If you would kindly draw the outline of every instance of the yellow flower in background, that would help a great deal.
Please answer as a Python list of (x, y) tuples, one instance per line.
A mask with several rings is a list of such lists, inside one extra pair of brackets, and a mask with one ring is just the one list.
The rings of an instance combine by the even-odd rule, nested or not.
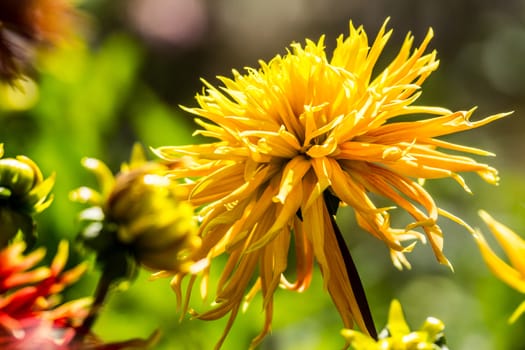
[(398, 300), (393, 300), (390, 306), (388, 320), (386, 327), (379, 336), (380, 339), (376, 340), (367, 335), (352, 329), (344, 329), (341, 333), (346, 339), (352, 348), (356, 350), (444, 350), (449, 349), (445, 344), (444, 330), (445, 326), (441, 320), (429, 316), (424, 322), (420, 329), (416, 331), (411, 331), (405, 319), (401, 305)]
[[(187, 156), (193, 159), (194, 165), (172, 170), (171, 175), (177, 179), (187, 178), (191, 203), (200, 208), (202, 245), (195, 259), (207, 259), (211, 265), (216, 257), (227, 254), (228, 260), (218, 283), (213, 309), (197, 315), (202, 319), (218, 319), (230, 313), (230, 320), (218, 346), (222, 343), (241, 307), (261, 290), (266, 314), (264, 329), (251, 345), (256, 346), (270, 330), (273, 308), (273, 295), (278, 286), (291, 290), (301, 291), (308, 287), (315, 260), (319, 264), (325, 284), (347, 328), (351, 328), (355, 322), (361, 330), (373, 333), (351, 279), (343, 240), (333, 219), (339, 205), (353, 207), (358, 225), (386, 244), (396, 267), (410, 266), (403, 253), (411, 250), (417, 240), (428, 240), (439, 262), (450, 265), (443, 253), (443, 236), (437, 221), (440, 214), (461, 223), (460, 219), (439, 208), (431, 196), (422, 186), (419, 179), (452, 178), (470, 192), (459, 172), (475, 172), (492, 185), (498, 182), (497, 170), (457, 152), (488, 156), (489, 152), (441, 140), (437, 137), (477, 128), (506, 115), (497, 114), (478, 121), (470, 121), (473, 110), (456, 112), (440, 107), (413, 105), (420, 95), (420, 86), (438, 66), (435, 52), (425, 53), (433, 34), (430, 29), (419, 47), (413, 48), (414, 37), (408, 34), (394, 59), (381, 70), (375, 65), (392, 32), (384, 25), (371, 45), (363, 28), (356, 28), (350, 23), (349, 37), (340, 36), (330, 58), (326, 54), (323, 36), (316, 42), (307, 40), (304, 46), (295, 42), (284, 56), (277, 56), (267, 63), (260, 61), (260, 69), (247, 68), (245, 75), (233, 70), (233, 78), (218, 77), (224, 86), (217, 88), (205, 81), (206, 90), (196, 97), (199, 107), (184, 109), (200, 117), (195, 121), (203, 128), (195, 133), (217, 140), (207, 144), (159, 147), (156, 154), (171, 161)], [(390, 209), (399, 206), (414, 219), (406, 227), (394, 228), (390, 226)], [(290, 249), (296, 257), (294, 281), (286, 279)], [(392, 202), (393, 207), (377, 207), (371, 195), (384, 197)], [(179, 295), (184, 274), (175, 275), (173, 286)], [(202, 291), (208, 291), (209, 266), (204, 272)], [(409, 115), (418, 117), (416, 121), (406, 121)]]
[[(489, 228), (509, 258), (510, 265), (497, 256), (491, 248), (479, 230), (473, 233), (484, 260), (492, 272), (500, 279), (507, 284), (521, 293), (525, 293), (525, 240), (506, 226), (492, 218), (486, 211), (480, 211), (479, 214), (485, 223)], [(525, 301), (523, 301), (511, 316), (509, 322), (514, 323), (525, 310)]]
[[(81, 219), (87, 223), (81, 237), (84, 243), (97, 251), (99, 260), (106, 261), (107, 268), (127, 270), (126, 264), (130, 263), (127, 257), (131, 256), (140, 264), (147, 268), (157, 271), (168, 270), (173, 272), (186, 271), (192, 264), (190, 253), (199, 246), (200, 240), (197, 234), (197, 227), (193, 217), (193, 208), (185, 199), (188, 195), (175, 183), (170, 181), (165, 175), (170, 166), (177, 166), (175, 163), (168, 165), (146, 160), (143, 149), (137, 144), (133, 150), (130, 163), (123, 165), (120, 172), (114, 176), (106, 165), (100, 161), (92, 158), (84, 158), (83, 165), (97, 176), (101, 188), (100, 192), (86, 187), (79, 188), (71, 193), (72, 200), (93, 205), (81, 213)], [(121, 271), (122, 278), (130, 271)]]
[(43, 211), (51, 204), (53, 197), (50, 193), (53, 187), (55, 179), (54, 174), (45, 179), (39, 167), (28, 157), (21, 155), (11, 158), (2, 158), (4, 154), (3, 144), (0, 143), (0, 249), (4, 247), (20, 232), (24, 235), (24, 239), (32, 246), (36, 237), (36, 231), (33, 216)]

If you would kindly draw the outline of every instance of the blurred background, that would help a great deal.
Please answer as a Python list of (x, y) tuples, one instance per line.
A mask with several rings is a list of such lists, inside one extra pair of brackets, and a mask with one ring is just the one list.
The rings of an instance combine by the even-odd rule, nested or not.
[[(68, 201), (68, 192), (81, 185), (96, 186), (94, 177), (81, 168), (80, 160), (84, 155), (103, 159), (116, 171), (122, 161), (127, 161), (132, 144), (137, 141), (149, 146), (194, 143), (192, 117), (180, 109), (178, 105), (193, 106), (195, 93), (202, 91), (201, 77), (216, 84), (215, 75), (230, 76), (231, 68), (256, 67), (259, 59), (268, 60), (277, 54), (284, 54), (291, 41), (304, 42), (305, 37), (315, 40), (325, 33), (327, 48), (333, 48), (337, 35), (348, 33), (348, 22), (363, 26), (373, 39), (386, 17), (391, 17), (389, 27), (395, 31), (383, 57), (392, 57), (408, 31), (414, 32), (417, 45), (431, 26), (436, 34), (430, 46), (438, 51), (441, 67), (425, 82), (419, 104), (442, 106), (454, 110), (465, 110), (477, 106), (476, 119), (498, 112), (515, 111), (512, 116), (471, 132), (453, 136), (447, 139), (495, 152), (498, 157), (482, 159), (500, 170), (501, 182), (496, 188), (473, 176), (466, 176), (474, 195), (467, 194), (452, 180), (428, 181), (426, 186), (439, 205), (489, 234), (476, 213), (483, 208), (525, 237), (525, 186), (522, 180), (525, 171), (523, 143), (525, 91), (525, 0), (451, 0), (285, 0), (85, 0), (77, 3), (85, 14), (81, 19), (83, 40), (46, 54), (39, 59), (33, 77), (35, 84), (26, 86), (26, 96), (15, 95), (7, 86), (0, 86), (0, 142), (4, 142), (7, 156), (24, 154), (34, 159), (47, 175), (56, 172), (55, 200), (52, 207), (39, 216), (40, 240), (53, 252), (60, 238), (74, 239), (78, 229), (76, 216), (81, 206)], [(399, 272), (392, 266), (385, 246), (357, 228), (350, 212), (342, 209), (338, 217), (361, 275), (378, 329), (384, 327), (391, 298), (400, 299), (412, 328), (418, 328), (428, 315), (444, 320), (450, 350), (525, 349), (525, 316), (512, 325), (507, 324), (508, 317), (524, 297), (489, 274), (472, 238), (466, 230), (444, 219), (440, 223), (445, 233), (445, 253), (455, 268), (454, 272), (437, 263), (429, 247), (420, 245), (409, 256), (413, 270)], [(225, 322), (179, 321), (174, 295), (167, 280), (148, 281), (148, 272), (142, 272), (138, 280), (126, 290), (113, 294), (94, 330), (107, 341), (139, 336), (145, 337), (159, 327), (164, 333), (158, 349), (211, 349), (222, 333)], [(259, 348), (264, 350), (327, 349), (341, 348), (344, 342), (339, 333), (342, 325), (317, 273), (310, 289), (302, 295), (279, 291), (276, 296), (273, 332)], [(262, 326), (263, 315), (260, 300), (256, 299), (244, 315), (239, 315), (223, 349), (244, 349)], [(67, 292), (70, 298), (92, 294), (97, 275), (94, 268), (80, 285)]]

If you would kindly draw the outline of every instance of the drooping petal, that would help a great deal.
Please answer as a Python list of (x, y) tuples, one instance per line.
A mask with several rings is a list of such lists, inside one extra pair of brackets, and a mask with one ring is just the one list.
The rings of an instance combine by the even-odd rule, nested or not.
[(304, 229), (307, 236), (311, 242), (314, 249), (314, 254), (323, 274), (324, 286), (329, 292), (333, 301), (340, 313), (346, 328), (352, 328), (354, 321), (362, 331), (367, 332), (367, 326), (363, 318), (361, 311), (361, 307), (357, 301), (349, 281), (346, 276), (347, 272), (333, 229), (332, 224), (329, 218), (329, 214), (322, 199), (318, 199), (312, 205), (304, 214)]
[(508, 227), (497, 221), (485, 211), (481, 210), (479, 214), (485, 223), (489, 228), (498, 241), (501, 246), (508, 257), (512, 266), (521, 273), (523, 279), (525, 280), (525, 239), (522, 238)]
[(525, 294), (525, 280), (521, 272), (512, 267), (496, 255), (490, 247), (480, 232), (477, 232), (474, 236), (483, 257), (487, 265), (496, 276), (513, 288)]

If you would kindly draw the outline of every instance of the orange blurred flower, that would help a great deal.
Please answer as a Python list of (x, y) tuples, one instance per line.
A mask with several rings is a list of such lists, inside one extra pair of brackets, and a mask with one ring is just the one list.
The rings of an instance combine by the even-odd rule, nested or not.
[(54, 45), (71, 34), (76, 15), (70, 0), (12, 0), (0, 2), (0, 80), (12, 81), (19, 76), (24, 69), (24, 64), (31, 59), (33, 47), (47, 45)]

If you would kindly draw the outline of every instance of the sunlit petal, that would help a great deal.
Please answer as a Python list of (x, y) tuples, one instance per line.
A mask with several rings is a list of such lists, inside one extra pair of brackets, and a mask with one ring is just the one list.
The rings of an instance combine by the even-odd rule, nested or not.
[[(186, 181), (192, 203), (199, 207), (201, 247), (195, 254), (196, 261), (204, 260), (214, 267), (219, 256), (228, 255), (211, 309), (197, 315), (205, 319), (214, 319), (229, 315), (225, 335), (229, 330), (240, 308), (244, 309), (257, 293), (262, 293), (265, 319), (261, 332), (254, 340), (253, 347), (269, 332), (273, 313), (273, 294), (278, 284), (287, 290), (303, 291), (309, 285), (315, 260), (322, 271), (324, 283), (347, 328), (355, 324), (363, 331), (375, 335), (365, 307), (366, 302), (355, 288), (360, 282), (349, 277), (345, 243), (336, 237), (334, 216), (339, 206), (352, 207), (358, 226), (386, 245), (396, 268), (411, 267), (406, 255), (413, 250), (417, 241), (429, 242), (438, 262), (452, 267), (443, 252), (444, 235), (438, 223), (442, 215), (469, 229), (466, 223), (440, 207), (421, 183), (424, 179), (449, 178), (457, 182), (467, 192), (471, 191), (460, 173), (475, 172), (490, 184), (497, 184), (497, 170), (460, 153), (487, 156), (493, 153), (437, 139), (444, 136), (480, 127), (507, 115), (498, 114), (473, 122), (469, 120), (475, 109), (455, 112), (440, 106), (419, 106), (415, 104), (422, 92), (421, 85), (438, 66), (436, 51), (426, 52), (434, 32), (430, 28), (418, 47), (412, 34), (407, 35), (395, 57), (381, 69), (376, 65), (392, 33), (385, 22), (374, 40), (369, 40), (365, 30), (350, 23), (348, 36), (339, 36), (330, 58), (326, 51), (324, 35), (317, 41), (308, 40), (303, 44), (293, 43), (284, 55), (277, 55), (268, 62), (260, 61), (258, 69), (248, 68), (242, 73), (233, 69), (231, 77), (218, 77), (221, 87), (204, 81), (204, 91), (196, 97), (197, 107), (183, 109), (194, 115), (200, 128), (196, 133), (216, 139), (209, 144), (160, 147), (154, 152), (171, 163), (190, 157), (185, 166), (170, 170), (170, 178)], [(290, 281), (284, 276), (290, 249), (295, 256), (296, 281)], [(390, 217), (396, 214), (394, 207), (409, 214), (409, 220), (398, 228), (392, 227)], [(201, 294), (209, 294), (209, 267), (202, 271)], [(174, 287), (180, 296), (183, 277), (189, 273), (181, 272), (174, 277)], [(398, 117), (411, 115), (410, 122)], [(189, 276), (192, 285), (196, 277)]]

